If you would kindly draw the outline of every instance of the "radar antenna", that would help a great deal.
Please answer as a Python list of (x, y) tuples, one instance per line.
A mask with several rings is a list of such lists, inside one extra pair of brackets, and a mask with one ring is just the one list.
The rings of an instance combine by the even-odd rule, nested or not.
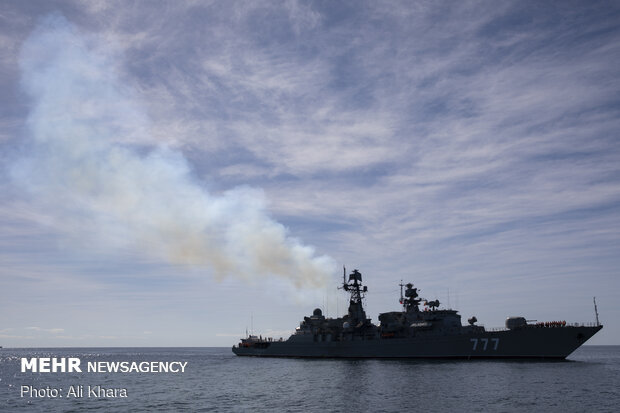
[[(418, 294), (418, 288), (415, 288), (412, 283), (403, 284), (401, 279), (400, 287), (401, 289), (400, 305), (401, 303), (405, 312), (412, 311), (418, 312), (419, 310), (418, 306), (422, 300)], [(403, 287), (406, 287), (405, 291), (403, 297)]]

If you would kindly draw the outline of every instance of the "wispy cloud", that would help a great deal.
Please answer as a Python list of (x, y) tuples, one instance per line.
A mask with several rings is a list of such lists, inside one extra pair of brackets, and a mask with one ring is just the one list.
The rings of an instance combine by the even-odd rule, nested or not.
[(53, 334), (57, 334), (61, 333), (65, 331), (63, 328), (43, 328), (35, 326), (30, 326), (32, 327), (25, 327), (26, 330), (31, 330), (39, 332), (43, 332)]
[[(58, 7), (91, 42), (120, 58), (106, 64), (122, 86), (119, 110), (113, 141), (149, 160), (149, 147), (163, 144), (186, 159), (182, 167), (214, 197), (229, 196), (227, 189), (246, 184), (262, 188), (261, 211), (285, 224), (287, 233), (317, 246), (318, 256), (326, 252), (349, 265), (359, 266), (378, 295), (369, 297), (370, 314), (390, 307), (394, 301), (385, 284), (413, 277), (429, 292), (449, 287), (461, 289), (467, 310), (498, 325), (502, 320), (489, 306), (496, 303), (507, 311), (524, 312), (513, 292), (531, 297), (530, 311), (565, 311), (578, 320), (584, 313), (572, 305), (578, 297), (605, 294), (610, 303), (620, 287), (617, 280), (620, 189), (620, 158), (618, 108), (620, 45), (616, 5), (502, 2), (490, 8), (484, 3), (391, 3), (355, 2), (207, 3), (190, 1), (146, 9), (106, 2), (84, 4), (58, 2)], [(76, 213), (52, 220), (45, 212), (56, 204), (31, 205), (13, 194), (0, 204), (1, 254), (15, 272), (45, 283), (45, 258), (70, 255), (71, 248), (52, 247), (61, 228), (82, 227), (89, 218)], [(110, 292), (109, 288), (76, 264), (74, 259), (53, 263), (53, 275), (80, 284), (79, 291)], [(195, 236), (196, 209), (188, 202), (148, 196), (156, 204), (170, 204), (186, 223), (173, 242), (178, 245)], [(25, 126), (23, 111), (0, 119), (3, 160), (12, 161), (19, 151), (13, 132)], [(15, 52), (34, 25), (14, 5), (15, 30), (0, 37)], [(127, 233), (142, 217), (137, 212), (114, 233), (127, 264), (140, 256), (126, 252)], [(159, 163), (152, 159), (145, 173), (135, 175), (147, 194), (170, 182), (150, 174)], [(278, 331), (296, 324), (298, 317), (272, 303), (267, 306)], [(118, 163), (96, 154), (86, 162), (90, 171), (98, 164), (115, 165), (126, 176), (134, 158), (120, 156)], [(209, 312), (229, 307), (240, 323), (253, 306), (237, 307), (210, 295)], [(256, 298), (243, 285), (227, 290), (234, 301), (247, 303)], [(113, 282), (121, 284), (147, 267), (123, 265)], [(98, 108), (84, 95), (74, 113), (83, 114)], [(111, 216), (125, 206), (108, 201), (97, 208)], [(67, 196), (61, 203), (75, 207), (75, 191), (52, 191)], [(15, 59), (7, 53), (0, 63), (10, 68)], [(28, 255), (38, 253), (40, 264), (28, 264)], [(147, 268), (165, 280), (168, 270)], [(140, 114), (122, 104), (125, 100), (137, 104)], [(620, 317), (619, 309), (608, 303), (610, 314)], [(230, 322), (210, 331), (230, 331)], [(277, 296), (290, 294), (282, 287)], [(210, 294), (201, 287), (195, 294)]]
[(71, 237), (114, 248), (141, 250), (148, 255), (175, 263), (206, 267), (220, 277), (234, 275), (246, 277), (277, 275), (303, 286), (323, 285), (333, 267), (330, 257), (315, 256), (314, 249), (289, 236), (285, 227), (270, 218), (260, 191), (241, 187), (232, 189), (218, 196), (212, 196), (195, 180), (184, 157), (178, 152), (162, 146), (149, 148), (148, 121), (133, 98), (133, 91), (122, 86), (116, 78), (113, 68), (115, 59), (100, 41), (81, 34), (60, 15), (47, 18), (24, 45), (21, 63), (24, 87), (34, 101), (28, 122), (30, 138), (25, 155), (12, 164), (12, 174), (15, 184), (26, 190), (28, 195), (52, 219), (61, 223), (58, 228)]

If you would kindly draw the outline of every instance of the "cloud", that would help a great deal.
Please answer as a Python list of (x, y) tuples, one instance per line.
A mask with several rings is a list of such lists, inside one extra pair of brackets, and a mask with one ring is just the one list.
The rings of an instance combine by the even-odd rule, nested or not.
[(35, 326), (30, 326), (32, 327), (28, 327), (24, 328), (27, 330), (31, 330), (48, 333), (53, 334), (57, 334), (61, 333), (65, 331), (63, 328), (43, 328)]
[(190, 166), (179, 152), (164, 146), (150, 146), (149, 119), (136, 103), (131, 89), (121, 84), (115, 74), (116, 56), (95, 37), (81, 33), (61, 16), (54, 15), (46, 18), (24, 45), (21, 62), (24, 88), (32, 99), (32, 108), (28, 123), (31, 136), (27, 155), (12, 165), (14, 183), (25, 190), (36, 204), (45, 208), (46, 213), (59, 223), (57, 227), (80, 243), (87, 239), (91, 243), (123, 249), (139, 249), (145, 254), (174, 263), (210, 268), (219, 276), (236, 275), (246, 278), (272, 275), (285, 278), (301, 286), (318, 286), (324, 283), (333, 269), (333, 263), (328, 256), (316, 256), (314, 249), (289, 235), (287, 228), (270, 218), (264, 196), (258, 188), (238, 187), (213, 196), (194, 177)]
[[(149, 191), (162, 181), (165, 187), (191, 179), (210, 200), (251, 199), (268, 218), (291, 228), (292, 233), (350, 266), (358, 266), (370, 284), (369, 315), (395, 308), (398, 291), (387, 291), (402, 278), (414, 281), (429, 293), (450, 287), (461, 290), (463, 309), (499, 326), (506, 311), (558, 314), (558, 319), (579, 319), (584, 313), (574, 303), (591, 294), (611, 303), (618, 286), (615, 270), (618, 265), (619, 148), (617, 144), (620, 47), (616, 6), (503, 3), (490, 9), (479, 2), (463, 4), (343, 2), (222, 3), (178, 2), (167, 9), (126, 7), (123, 2), (87, 5), (57, 3), (79, 29), (74, 30), (107, 67), (121, 110), (105, 109), (118, 133), (105, 133), (101, 162), (145, 183)], [(75, 170), (89, 172), (76, 193), (48, 181), (69, 176), (50, 173), (32, 174), (34, 166), (45, 172), (51, 166), (45, 145), (38, 145), (43, 163), (14, 165), (27, 189), (44, 183), (51, 190), (35, 204), (14, 187), (3, 186), (0, 228), (5, 274), (18, 274), (46, 286), (46, 262), (58, 265), (48, 272), (73, 285), (90, 274), (106, 273), (110, 283), (136, 288), (149, 288), (146, 296), (162, 286), (151, 282), (136, 287), (127, 278), (171, 278), (155, 256), (187, 257), (174, 262), (192, 262), (192, 250), (179, 236), (174, 242), (182, 251), (171, 251), (152, 239), (161, 229), (150, 227), (145, 236), (134, 238), (134, 226), (143, 226), (141, 214), (162, 216), (161, 203), (180, 211), (182, 231), (199, 240), (195, 205), (170, 197), (152, 199), (146, 210), (130, 197), (142, 192), (121, 179), (108, 183), (99, 195), (87, 191), (92, 177), (101, 176), (99, 164), (89, 160)], [(112, 250), (128, 259), (109, 271), (77, 268), (75, 262), (59, 260), (72, 248), (44, 249), (54, 243), (53, 232), (80, 241), (83, 228), (89, 228), (88, 245), (98, 238), (102, 244), (81, 248), (81, 264), (89, 262), (87, 250), (108, 251), (97, 263), (114, 261)], [(18, 151), (13, 131), (23, 129), (24, 118), (5, 116), (1, 122), (3, 147), (13, 149), (3, 160), (10, 161)], [(269, 313), (269, 327), (283, 329), (297, 323), (290, 308), (274, 310), (275, 303), (254, 306)], [(195, 299), (215, 313), (230, 304), (206, 288)], [(228, 290), (238, 303), (256, 300), (256, 292), (238, 288)], [(68, 139), (64, 153), (90, 154), (95, 145), (80, 146)], [(85, 107), (72, 107), (75, 114), (87, 118), (91, 97), (79, 95)], [(229, 325), (246, 325), (218, 318), (212, 331), (229, 331)], [(82, 288), (108, 295), (113, 289), (99, 284)], [(285, 287), (273, 292), (269, 283), (265, 296), (291, 296)], [(14, 51), (25, 32), (6, 40)], [(171, 169), (151, 176), (138, 171), (148, 164), (149, 170)], [(517, 298), (527, 295), (531, 303), (526, 310)], [(251, 309), (234, 307), (228, 314), (249, 313)], [(154, 265), (141, 266), (147, 256)]]
[(14, 335), (0, 334), (0, 338), (2, 338), (14, 340), (29, 340), (34, 338), (35, 337), (29, 336)]

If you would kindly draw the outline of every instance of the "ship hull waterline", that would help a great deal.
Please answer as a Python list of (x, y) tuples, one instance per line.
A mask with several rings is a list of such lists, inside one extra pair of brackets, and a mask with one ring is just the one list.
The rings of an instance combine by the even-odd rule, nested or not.
[(602, 324), (597, 326), (570, 326), (551, 328), (539, 328), (531, 327), (515, 330), (490, 331), (468, 334), (446, 335), (418, 335), (414, 337), (361, 339), (336, 341), (315, 341), (312, 336), (305, 340), (263, 342), (264, 348), (233, 346), (233, 352), (239, 356), (307, 358), (417, 358), (474, 359), (564, 359), (602, 328)]

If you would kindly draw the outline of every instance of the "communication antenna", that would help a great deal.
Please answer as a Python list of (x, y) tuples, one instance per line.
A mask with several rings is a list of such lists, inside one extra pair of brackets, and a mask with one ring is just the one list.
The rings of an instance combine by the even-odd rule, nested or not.
[(593, 298), (594, 305), (596, 320), (596, 325), (599, 326), (600, 326), (599, 318), (598, 314), (596, 300), (594, 296)]
[[(341, 287), (337, 287), (337, 289), (344, 289), (346, 292), (348, 287), (348, 285), (347, 287), (346, 274), (346, 268), (344, 264), (343, 267), (343, 282)], [(337, 310), (336, 317), (340, 316), (339, 315), (339, 298), (337, 294), (336, 298), (336, 302)]]
[(337, 294), (336, 299), (336, 308), (337, 306), (336, 318), (338, 318), (340, 313), (339, 312), (339, 298)]
[(327, 287), (323, 298), (323, 305), (322, 310), (323, 308), (324, 315), (327, 319), (328, 316), (328, 304), (329, 298), (327, 290)]
[(458, 291), (457, 289), (455, 293), (456, 297), (456, 308), (457, 310), (460, 309), (459, 300), (459, 296)]

